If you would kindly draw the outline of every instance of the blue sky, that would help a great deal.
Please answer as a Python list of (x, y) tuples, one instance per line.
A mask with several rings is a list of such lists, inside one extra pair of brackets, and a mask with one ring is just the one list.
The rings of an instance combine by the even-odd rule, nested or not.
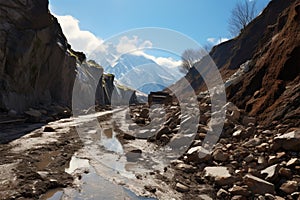
[[(227, 30), (227, 22), (231, 11), (237, 0), (188, 0), (113, 0), (49, 0), (53, 11), (58, 15), (71, 15), (80, 21), (80, 27), (85, 30), (89, 30), (99, 37), (105, 39), (113, 35), (133, 28), (150, 27), (159, 27), (173, 29), (189, 36), (201, 43), (205, 42), (207, 38), (213, 37), (217, 38), (230, 36)], [(257, 6), (259, 11), (266, 6), (269, 0), (257, 0)]]
[[(204, 45), (208, 43), (216, 43), (221, 39), (229, 39), (230, 35), (228, 31), (228, 21), (231, 11), (238, 0), (184, 0), (104, 0), (50, 0), (50, 9), (58, 18), (63, 28), (64, 32), (72, 46), (76, 50), (84, 51), (88, 54), (99, 43), (115, 35), (128, 30), (136, 28), (151, 27), (158, 27), (170, 29), (177, 31), (186, 35), (197, 41), (200, 45)], [(269, 0), (256, 0), (258, 13), (268, 4)], [(127, 38), (131, 44), (135, 42), (132, 38)]]

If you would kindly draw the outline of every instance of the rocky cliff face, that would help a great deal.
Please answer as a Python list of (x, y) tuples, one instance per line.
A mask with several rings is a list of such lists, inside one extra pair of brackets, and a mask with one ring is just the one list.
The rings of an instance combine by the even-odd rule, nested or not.
[(0, 108), (5, 109), (14, 109), (18, 111), (22, 111), (31, 105), (46, 104), (53, 102), (70, 105), (72, 88), (75, 75), (76, 58), (71, 55), (67, 42), (57, 21), (48, 11), (48, 1), (3, 1), (0, 1), (0, 18), (1, 22), (0, 31), (0, 91)]
[[(258, 117), (260, 121), (266, 124), (270, 124), (275, 121), (287, 122), (293, 119), (299, 119), (300, 112), (299, 107), (299, 93), (300, 65), (298, 57), (300, 54), (300, 35), (299, 23), (300, 1), (288, 0), (272, 0), (262, 13), (244, 29), (238, 37), (214, 47), (210, 53), (210, 55), (218, 67), (225, 82), (229, 78), (236, 73), (242, 64), (248, 62), (250, 71), (241, 77), (237, 83), (228, 87), (227, 90), (228, 100), (233, 102), (240, 108), (244, 109), (254, 116)], [(205, 58), (192, 68), (186, 76), (186, 78), (197, 92), (206, 89), (203, 80), (198, 72), (206, 70)]]
[[(70, 106), (74, 81), (79, 67), (87, 67), (86, 71), (91, 71), (95, 70), (103, 74), (103, 70), (88, 63), (81, 65), (85, 58), (85, 54), (74, 52), (71, 48), (62, 32), (61, 28), (56, 18), (51, 15), (48, 10), (48, 0), (26, 0), (28, 1), (18, 0), (14, 1), (0, 0), (0, 110), (7, 110), (13, 109), (21, 112), (33, 106), (48, 105), (52, 103), (56, 103), (61, 105)], [(108, 102), (109, 95), (103, 96), (106, 88), (113, 88), (113, 82), (108, 80), (99, 93), (99, 103), (104, 104)]]
[[(254, 53), (252, 57), (253, 61), (253, 69), (246, 74), (243, 82), (230, 88), (228, 92), (229, 98), (240, 107), (243, 108), (253, 116), (259, 116), (261, 121), (267, 124), (275, 123), (276, 121), (288, 123), (295, 122), (299, 127), (300, 109), (300, 62), (299, 58), (300, 52), (300, 1), (291, 1), (290, 6), (278, 15), (277, 20), (274, 24), (269, 25), (265, 31), (261, 41), (258, 45), (258, 49)], [(274, 6), (280, 2), (285, 3), (289, 1), (277, 1), (272, 2), (269, 6)]]

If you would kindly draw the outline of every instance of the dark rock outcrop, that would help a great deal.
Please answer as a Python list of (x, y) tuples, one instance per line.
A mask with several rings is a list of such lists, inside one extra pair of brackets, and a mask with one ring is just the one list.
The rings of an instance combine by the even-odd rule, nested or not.
[(18, 111), (23, 111), (32, 105), (45, 104), (49, 104), (55, 102), (66, 105), (70, 105), (72, 88), (75, 77), (76, 55), (70, 53), (67, 41), (56, 19), (48, 12), (48, 1), (44, 0), (40, 1), (7, 1), (1, 0), (0, 3), (0, 89), (0, 108), (9, 110), (14, 109)]
[[(49, 13), (48, 8), (48, 0), (32, 0), (24, 1), (20, 0), (12, 1), (0, 0), (0, 109), (5, 111), (14, 110), (21, 113), (31, 107), (47, 106), (54, 103), (65, 106), (71, 107), (74, 82), (78, 73), (83, 72), (79, 75), (91, 80), (86, 82), (80, 81), (80, 90), (87, 93), (94, 92), (88, 84), (92, 83), (99, 84), (95, 101), (101, 105), (110, 104), (110, 100), (113, 90), (115, 89), (113, 76), (108, 75), (104, 75), (102, 67), (91, 61), (87, 62), (85, 54), (80, 52), (75, 52), (68, 43), (56, 18)], [(122, 102), (123, 97), (127, 95), (131, 97), (135, 100), (135, 92), (131, 90), (119, 87), (117, 95), (118, 103)], [(94, 81), (96, 74), (99, 75), (99, 79)]]

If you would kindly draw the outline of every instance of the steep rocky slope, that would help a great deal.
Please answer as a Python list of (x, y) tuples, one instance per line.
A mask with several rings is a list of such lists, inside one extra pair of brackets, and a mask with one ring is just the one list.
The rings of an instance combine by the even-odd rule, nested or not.
[[(300, 92), (299, 88), (300, 76), (300, 63), (299, 59), (300, 51), (300, 1), (293, 1), (292, 5), (281, 13), (278, 17), (276, 22), (266, 30), (259, 45), (252, 58), (253, 62), (253, 69), (244, 77), (244, 81), (236, 86), (229, 88), (228, 95), (229, 99), (234, 102), (237, 106), (243, 108), (253, 116), (259, 116), (261, 121), (265, 124), (269, 124), (276, 121), (289, 123), (294, 122), (296, 126), (299, 126), (300, 112)], [(274, 1), (273, 4), (281, 1)]]
[[(300, 43), (299, 14), (300, 10), (299, 1), (287, 0), (272, 0), (262, 13), (245, 28), (238, 37), (221, 44), (213, 48), (210, 55), (219, 69), (224, 80), (225, 81), (235, 73), (242, 64), (250, 60), (250, 71), (242, 77), (240, 82), (230, 86), (227, 90), (228, 100), (233, 102), (240, 108), (244, 109), (252, 115), (258, 117), (259, 121), (268, 124), (278, 120), (287, 122), (293, 119), (299, 119), (299, 84), (300, 68), (298, 60)], [(206, 71), (205, 58), (192, 68), (186, 76), (193, 88), (197, 91), (205, 90), (205, 85), (202, 78), (197, 70)], [(180, 82), (175, 87), (181, 84)]]
[[(21, 0), (13, 1), (0, 0), (0, 109), (5, 111), (8, 110), (14, 110), (18, 112), (22, 112), (30, 107), (47, 106), (54, 103), (65, 106), (71, 106), (72, 95), (73, 87), (76, 76), (76, 71), (81, 71), (87, 74), (83, 75), (89, 79), (93, 79), (93, 73), (87, 72), (95, 72), (103, 74), (103, 69), (91, 62), (86, 62), (84, 54), (72, 50), (66, 39), (56, 18), (49, 13), (47, 0), (31, 0), (25, 1)], [(112, 76), (103, 75), (99, 81), (100, 85), (97, 98), (99, 104), (106, 104), (110, 102), (111, 91), (115, 88)], [(118, 99), (122, 99), (122, 95), (133, 94), (133, 91), (125, 90), (123, 91), (121, 87)], [(90, 86), (84, 86), (85, 82), (81, 82), (83, 88), (87, 88)]]

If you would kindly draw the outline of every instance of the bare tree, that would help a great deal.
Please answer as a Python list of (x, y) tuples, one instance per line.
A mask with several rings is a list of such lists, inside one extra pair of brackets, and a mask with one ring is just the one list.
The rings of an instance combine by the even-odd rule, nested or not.
[(181, 69), (179, 70), (183, 73), (186, 73), (196, 62), (200, 61), (203, 57), (203, 56), (207, 54), (205, 50), (203, 49), (187, 49), (182, 53), (181, 57), (182, 61)]
[(235, 36), (241, 32), (255, 17), (257, 12), (256, 9), (256, 4), (254, 0), (251, 1), (247, 0), (239, 0), (231, 12), (231, 16), (229, 20), (229, 32), (234, 36)]

